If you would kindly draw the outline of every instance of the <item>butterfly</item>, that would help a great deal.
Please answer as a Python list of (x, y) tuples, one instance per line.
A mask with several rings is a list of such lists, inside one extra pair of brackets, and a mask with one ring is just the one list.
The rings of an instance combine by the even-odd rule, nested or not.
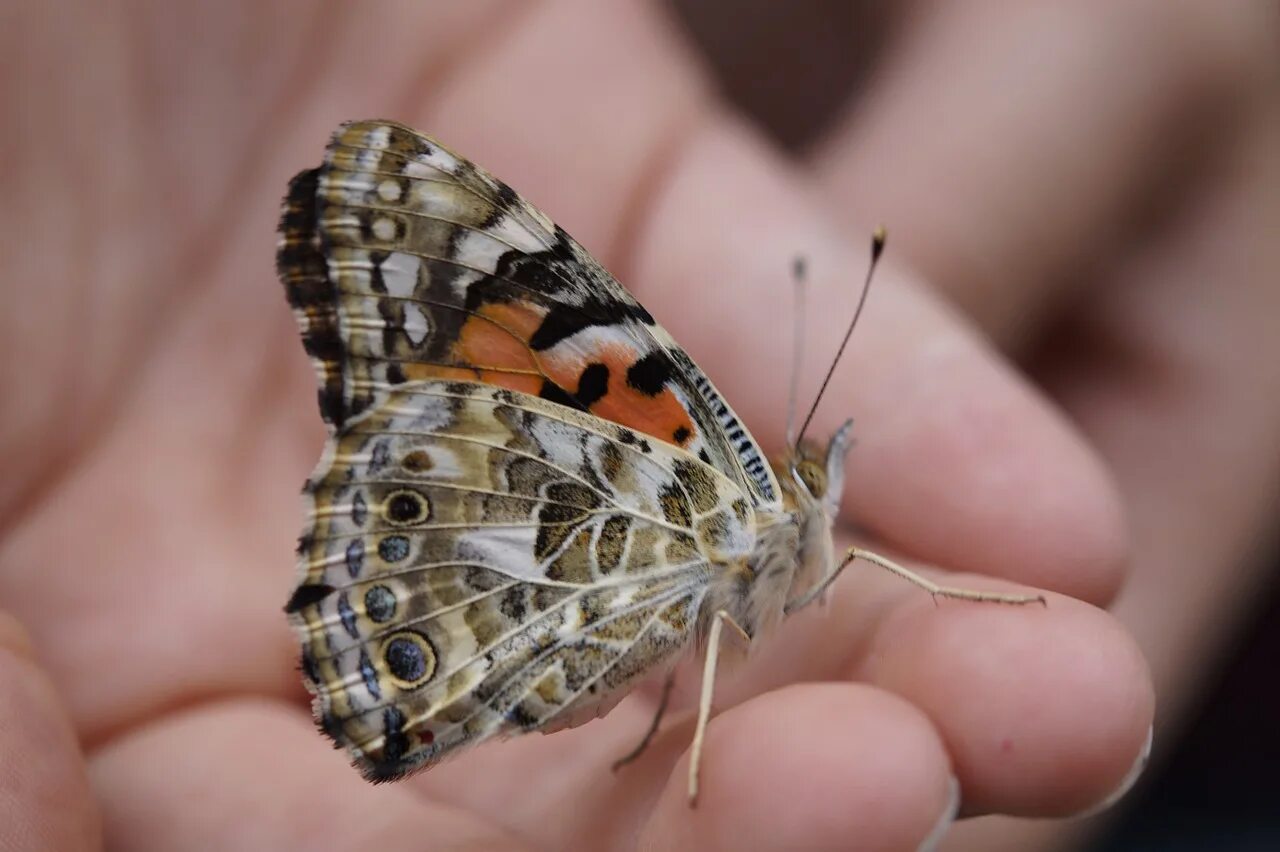
[(771, 462), (717, 388), (652, 316), (577, 242), (505, 184), (429, 137), (390, 121), (357, 121), (335, 131), (320, 167), (303, 171), (290, 184), (280, 224), (277, 269), (317, 374), (319, 407), (330, 437), (305, 490), (307, 522), (298, 542), (298, 583), (285, 609), (302, 643), (301, 666), (319, 725), (371, 781), (392, 780), (429, 766), (464, 746), (527, 731), (551, 732), (602, 716), (642, 678), (671, 668), (691, 646), (706, 649), (702, 699), (689, 774), (693, 802), (722, 629), (728, 625), (751, 641), (815, 598), (852, 558), (867, 558), (946, 596), (1021, 602), (1023, 598), (942, 588), (876, 555), (855, 549), (838, 559), (832, 541), (852, 423), (840, 428), (825, 446), (798, 440)]

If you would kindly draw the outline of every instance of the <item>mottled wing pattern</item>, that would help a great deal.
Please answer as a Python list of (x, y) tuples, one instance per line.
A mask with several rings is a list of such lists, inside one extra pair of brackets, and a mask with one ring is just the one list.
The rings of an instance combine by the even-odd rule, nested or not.
[(303, 667), (323, 730), (352, 752), (366, 777), (384, 781), (426, 766), (456, 747), (498, 735), (580, 722), (606, 711), (630, 683), (688, 645), (711, 574), (746, 559), (755, 537), (754, 513), (738, 484), (682, 450), (632, 430), (521, 392), (469, 382), (430, 379), (398, 385), (379, 405), (334, 434), (307, 490), (311, 518), (299, 544), (302, 580), (287, 608), (303, 639)]
[(337, 428), (375, 405), (391, 386), (429, 378), (477, 381), (526, 392), (627, 426), (688, 451), (732, 478), (759, 505), (777, 505), (778, 486), (757, 444), (700, 369), (621, 285), (566, 233), (501, 182), (433, 140), (396, 123), (371, 121), (346, 124), (332, 138), (322, 167), (299, 174), (292, 183), (281, 228), (280, 271), (320, 375), (322, 414)]

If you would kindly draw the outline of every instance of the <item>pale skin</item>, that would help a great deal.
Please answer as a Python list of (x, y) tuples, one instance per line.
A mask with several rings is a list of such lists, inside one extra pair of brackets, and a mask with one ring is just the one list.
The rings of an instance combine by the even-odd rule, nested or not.
[[(1255, 331), (1280, 312), (1280, 295), (1238, 264), (1275, 271), (1276, 165), (1249, 152), (1276, 149), (1277, 118), (1253, 97), (1226, 101), (1237, 124), (1223, 180), (1139, 262), (1105, 268), (1106, 289), (1063, 278), (1069, 247), (1096, 241), (1149, 188), (1115, 184), (1139, 158), (1106, 120), (1060, 129), (1115, 157), (1102, 175), (1075, 174), (1009, 127), (987, 122), (975, 188), (947, 187), (946, 205), (929, 204), (928, 167), (959, 172), (903, 121), (940, 95), (904, 74), (799, 169), (723, 106), (656, 10), (636, 2), (363, 5), (339, 14), (291, 4), (75, 5), (75, 16), (31, 3), (0, 27), (13, 72), (3, 76), (12, 168), (5, 173), (3, 280), (22, 308), (2, 311), (0, 557), (0, 842), (36, 849), (481, 848), (816, 848), (915, 849), (947, 810), (955, 777), (965, 815), (1068, 816), (1109, 797), (1139, 756), (1154, 714), (1151, 677), (1134, 630), (1175, 698), (1181, 664), (1254, 576), (1235, 566), (1280, 478), (1272, 437), (1280, 421), (1276, 337)], [(814, 425), (817, 436), (856, 416), (842, 522), (858, 522), (915, 568), (950, 585), (1047, 595), (1047, 608), (942, 601), (870, 565), (849, 568), (827, 597), (762, 640), (746, 665), (722, 664), (695, 812), (685, 798), (698, 660), (681, 669), (671, 715), (644, 756), (614, 775), (609, 768), (645, 732), (661, 681), (584, 728), (483, 747), (401, 785), (368, 786), (314, 730), (295, 666), (296, 645), (280, 610), (292, 584), (299, 488), (323, 441), (311, 374), (270, 264), (278, 200), (291, 173), (314, 163), (338, 120), (389, 116), (434, 133), (518, 188), (603, 259), (704, 366), (767, 448), (780, 446), (787, 393), (791, 258), (809, 256), (811, 393), (857, 294), (870, 225), (885, 220), (892, 241), (862, 323)], [(1059, 313), (1072, 288), (1088, 288), (1081, 321), (1102, 324), (1138, 349), (1064, 354), (1051, 370), (1014, 367), (999, 346), (1036, 340)], [(1276, 55), (1257, 41), (1280, 28), (1251, 22), (1221, 63), (1183, 70), (1175, 49), (1152, 84), (1173, 103), (1195, 102), (1224, 75), (1245, 89)], [(921, 77), (959, 87), (967, 78), (927, 62), (995, 62), (1000, 52), (929, 52), (892, 54)], [(1120, 619), (1107, 613), (1133, 554), (1137, 571)], [(1079, 81), (1066, 67), (1063, 85), (1034, 100), (1047, 111)], [(1088, 116), (1119, 89), (1089, 83)], [(965, 30), (917, 24), (921, 40)], [(1033, 201), (1053, 219), (1007, 214)], [(1161, 394), (1150, 383), (1173, 369), (1180, 378)], [(904, 151), (904, 165), (876, 164), (885, 151)]]

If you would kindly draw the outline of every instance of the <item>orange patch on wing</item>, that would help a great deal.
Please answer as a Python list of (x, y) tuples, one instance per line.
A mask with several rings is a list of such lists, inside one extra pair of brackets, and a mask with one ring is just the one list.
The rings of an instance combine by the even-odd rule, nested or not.
[(406, 379), (410, 381), (418, 381), (428, 379), (440, 379), (458, 381), (478, 381), (480, 372), (472, 369), (421, 363), (404, 363), (402, 366)]
[(528, 343), (542, 322), (546, 310), (526, 302), (511, 303), (492, 303), (483, 305), (465, 323), (453, 348), (455, 363), (536, 372), (539, 368)]
[(514, 390), (537, 395), (542, 387), (542, 373), (527, 343), (542, 322), (546, 310), (526, 302), (485, 304), (463, 325), (457, 341), (452, 348), (452, 358), (456, 364), (467, 365), (470, 369), (454, 367), (428, 367), (425, 372), (433, 377), (462, 379), (468, 381), (478, 381)]
[(671, 391), (665, 389), (655, 396), (649, 396), (626, 385), (624, 377), (620, 389), (614, 390), (611, 382), (611, 392), (590, 407), (590, 411), (595, 415), (645, 433), (670, 444), (686, 449), (696, 434), (696, 428), (686, 409)]
[(584, 353), (582, 340), (558, 354), (553, 350), (536, 355), (528, 344), (546, 316), (545, 308), (525, 302), (483, 304), (465, 323), (451, 353), (455, 362), (475, 369), (426, 368), (429, 375), (447, 377), (448, 372), (468, 374), (459, 377), (538, 395), (545, 376), (570, 394), (577, 394), (582, 373), (591, 364), (602, 364), (609, 369), (607, 391), (587, 409), (596, 416), (639, 431), (670, 444), (687, 448), (698, 432), (687, 410), (672, 391), (667, 388), (652, 396), (630, 386), (626, 379), (628, 369), (646, 354), (614, 338)]
[(602, 345), (585, 358), (580, 355), (573, 357), (545, 358), (543, 363), (549, 377), (572, 393), (577, 389), (581, 374), (589, 365), (599, 363), (608, 368), (607, 392), (588, 407), (589, 411), (596, 416), (642, 432), (672, 445), (687, 448), (698, 432), (688, 412), (674, 393), (667, 388), (651, 396), (628, 385), (627, 370), (643, 356), (637, 349), (611, 341), (606, 345)]
[(529, 394), (533, 396), (539, 396), (544, 381), (541, 377), (524, 374), (515, 374), (481, 370), (480, 375), (480, 381), (486, 383)]

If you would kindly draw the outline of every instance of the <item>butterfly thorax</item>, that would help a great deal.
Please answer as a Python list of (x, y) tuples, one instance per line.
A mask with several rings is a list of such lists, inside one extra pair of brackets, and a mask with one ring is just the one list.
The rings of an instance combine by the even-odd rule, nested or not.
[(849, 443), (851, 423), (844, 424), (825, 447), (805, 441), (790, 446), (770, 463), (778, 482), (782, 499), (781, 509), (756, 509), (756, 538), (751, 555), (744, 563), (725, 570), (711, 586), (701, 609), (701, 625), (705, 630), (716, 611), (725, 610), (753, 638), (769, 631), (781, 620), (790, 602), (801, 598), (833, 569), (836, 563), (831, 528), (838, 512), (843, 484), (843, 466)]

